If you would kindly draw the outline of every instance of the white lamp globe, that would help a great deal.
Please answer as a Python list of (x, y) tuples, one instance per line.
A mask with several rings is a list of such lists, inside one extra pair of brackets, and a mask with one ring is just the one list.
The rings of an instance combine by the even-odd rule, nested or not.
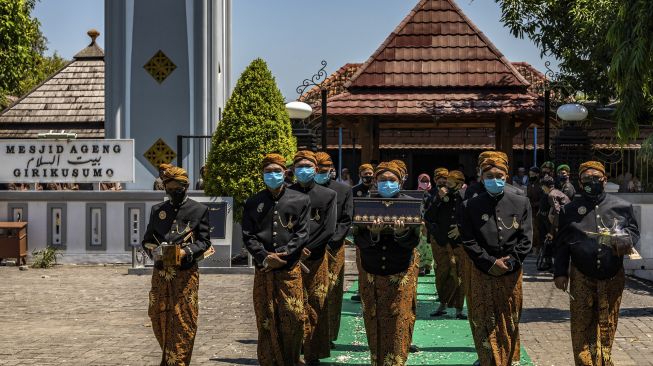
[(565, 121), (581, 121), (587, 118), (588, 114), (588, 111), (586, 107), (580, 104), (574, 103), (566, 104), (560, 106), (557, 110), (557, 114), (559, 118)]
[(286, 103), (285, 107), (291, 119), (303, 120), (309, 117), (313, 112), (312, 107), (306, 103), (297, 101), (292, 101), (294, 102)]

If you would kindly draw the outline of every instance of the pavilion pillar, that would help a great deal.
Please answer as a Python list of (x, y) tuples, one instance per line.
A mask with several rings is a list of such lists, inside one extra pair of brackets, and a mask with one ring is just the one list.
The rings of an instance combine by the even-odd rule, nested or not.
[(504, 152), (508, 156), (510, 167), (513, 170), (513, 138), (515, 127), (514, 120), (509, 116), (502, 116), (496, 121), (495, 130), (495, 146), (496, 150)]
[(361, 163), (368, 163), (374, 160), (380, 160), (379, 139), (380, 136), (379, 131), (379, 126), (378, 121), (374, 118), (363, 118), (358, 125), (358, 136), (361, 147)]
[(373, 140), (372, 145), (372, 160), (380, 161), (380, 128), (378, 118), (373, 118), (370, 124), (372, 139)]

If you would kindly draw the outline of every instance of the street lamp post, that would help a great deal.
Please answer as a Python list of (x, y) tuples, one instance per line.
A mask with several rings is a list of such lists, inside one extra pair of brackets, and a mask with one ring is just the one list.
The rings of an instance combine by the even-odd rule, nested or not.
[(321, 107), (322, 111), (321, 122), (321, 150), (327, 152), (327, 89), (322, 85), (326, 79), (327, 75), (326, 69), (327, 63), (324, 59), (321, 63), (322, 67), (320, 70), (309, 79), (305, 79), (296, 89), (296, 91), (301, 97), (308, 87), (316, 87), (320, 88), (321, 94)]
[(306, 128), (306, 125), (303, 121), (312, 115), (313, 111), (311, 106), (303, 102), (298, 101), (294, 101), (284, 105), (292, 122), (292, 130), (293, 134), (297, 139), (297, 148), (305, 148), (310, 150), (314, 144), (313, 139), (314, 135), (311, 130)]
[(557, 116), (561, 119), (565, 121), (581, 121), (588, 117), (588, 111), (586, 107), (580, 104), (576, 103), (565, 104), (560, 106), (557, 110)]
[[(544, 90), (544, 161), (550, 160), (550, 136), (551, 98), (551, 91), (556, 89), (557, 93), (553, 97), (559, 98), (561, 94), (574, 95), (575, 91), (569, 83), (561, 79), (559, 74), (550, 68), (551, 62), (546, 60), (545, 65), (546, 70), (545, 73), (545, 79), (543, 84)], [(587, 117), (587, 110), (585, 110), (585, 116), (580, 119), (581, 120)], [(562, 120), (566, 120), (563, 118), (558, 114)], [(535, 150), (538, 148), (535, 145)]]

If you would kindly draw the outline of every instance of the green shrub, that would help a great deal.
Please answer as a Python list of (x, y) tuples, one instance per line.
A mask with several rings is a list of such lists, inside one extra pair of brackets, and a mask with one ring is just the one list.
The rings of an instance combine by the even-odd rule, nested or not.
[(52, 247), (48, 247), (40, 250), (33, 250), (32, 253), (33, 259), (32, 268), (50, 268), (56, 264), (57, 260), (57, 256), (63, 256), (60, 250)]
[(227, 102), (223, 116), (212, 138), (211, 148), (206, 165), (206, 180), (204, 190), (208, 196), (228, 196), (234, 198), (234, 220), (240, 222), (242, 215), (242, 206), (245, 199), (264, 187), (260, 170), (260, 162), (265, 154), (275, 152), (283, 155), (290, 160), (296, 151), (296, 142), (292, 132), (291, 122), (285, 108), (284, 99), (276, 84), (274, 77), (262, 59), (255, 59), (241, 75), (231, 96)]

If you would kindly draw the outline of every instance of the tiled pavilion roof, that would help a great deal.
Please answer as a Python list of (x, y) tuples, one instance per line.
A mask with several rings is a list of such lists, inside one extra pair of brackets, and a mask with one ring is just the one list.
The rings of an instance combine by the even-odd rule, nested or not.
[(89, 31), (92, 41), (90, 45), (75, 55), (73, 60), (62, 69), (0, 113), (0, 138), (36, 138), (38, 133), (54, 130), (62, 130), (77, 133), (79, 138), (104, 138), (104, 74), (105, 70), (104, 51), (96, 44), (95, 39), (100, 33)]
[(538, 95), (528, 91), (530, 84), (525, 78), (463, 13), (453, 0), (421, 0), (365, 63), (361, 65), (345, 85), (345, 91), (329, 99), (329, 115), (335, 117), (372, 115), (381, 116), (430, 116), (437, 115), (455, 118), (504, 114), (540, 114), (542, 109), (542, 103)]

